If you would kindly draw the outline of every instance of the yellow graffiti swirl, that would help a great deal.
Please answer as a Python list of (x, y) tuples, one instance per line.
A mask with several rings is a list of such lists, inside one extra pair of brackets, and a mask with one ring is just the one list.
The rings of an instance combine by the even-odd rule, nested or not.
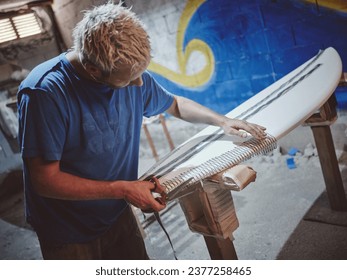
[[(209, 46), (203, 41), (196, 39), (190, 41), (184, 51), (183, 48), (184, 32), (188, 25), (189, 21), (195, 12), (206, 0), (191, 0), (193, 1), (188, 1), (186, 6), (182, 13), (179, 23), (176, 44), (179, 72), (172, 71), (164, 66), (152, 61), (147, 69), (161, 75), (170, 80), (185, 87), (198, 87), (208, 82), (214, 71), (214, 58), (213, 53)], [(196, 73), (191, 75), (187, 75), (187, 63), (190, 56), (196, 50), (204, 56), (206, 63), (203, 69)]]
[(307, 2), (320, 5), (325, 7), (343, 12), (347, 12), (347, 5), (346, 0), (321, 0), (317, 2), (316, 0), (305, 0), (303, 1)]

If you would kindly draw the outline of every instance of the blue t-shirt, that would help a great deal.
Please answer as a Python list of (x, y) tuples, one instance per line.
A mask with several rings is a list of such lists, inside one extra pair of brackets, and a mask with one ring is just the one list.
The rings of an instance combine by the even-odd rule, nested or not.
[[(59, 160), (62, 171), (81, 177), (96, 180), (137, 180), (138, 165), (139, 143), (142, 121), (143, 116), (152, 116), (163, 112), (169, 108), (173, 101), (173, 96), (159, 85), (147, 71), (142, 74), (143, 86), (129, 86), (119, 89), (113, 89), (107, 86), (80, 77), (63, 54), (37, 66), (21, 84), (18, 93), (19, 133), (19, 141), (23, 158), (40, 156), (46, 160), (52, 161)], [(115, 221), (127, 204), (123, 199), (112, 199), (75, 201), (47, 198), (40, 196), (34, 191), (28, 170), (24, 163), (25, 194), (27, 219), (36, 231), (40, 239), (59, 244), (89, 241), (106, 231)]]

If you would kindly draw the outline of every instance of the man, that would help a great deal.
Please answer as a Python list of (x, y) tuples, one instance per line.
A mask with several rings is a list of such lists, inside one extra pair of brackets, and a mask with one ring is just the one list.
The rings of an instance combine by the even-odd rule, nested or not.
[(190, 122), (199, 122), (219, 126), (227, 133), (245, 136), (245, 130), (258, 138), (264, 137), (264, 128), (254, 124), (226, 118), (188, 99), (170, 94), (158, 84), (146, 70), (150, 60), (150, 45), (148, 35), (135, 14), (122, 6), (108, 3), (86, 12), (82, 21), (78, 23), (73, 33), (74, 41), (73, 49), (37, 66), (22, 83), (18, 91), (19, 137), (24, 166), (26, 209), (27, 219), (38, 235), (44, 259), (148, 259), (145, 246), (128, 203), (145, 210), (161, 211), (166, 205), (154, 199), (151, 191), (162, 192), (158, 181), (146, 182), (137, 180), (139, 141), (143, 115), (149, 117), (165, 111), (174, 116)]

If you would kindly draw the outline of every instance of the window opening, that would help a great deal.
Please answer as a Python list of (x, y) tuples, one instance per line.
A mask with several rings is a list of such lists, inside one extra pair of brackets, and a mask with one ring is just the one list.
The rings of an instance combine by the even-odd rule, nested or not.
[(42, 33), (42, 30), (38, 20), (35, 13), (31, 12), (26, 14), (18, 15), (0, 19), (0, 44), (6, 42), (15, 40), (20, 39)]

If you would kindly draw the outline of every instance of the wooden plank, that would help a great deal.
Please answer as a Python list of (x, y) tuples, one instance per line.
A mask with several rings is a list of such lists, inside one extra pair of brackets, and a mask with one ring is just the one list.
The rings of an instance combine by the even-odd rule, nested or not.
[(337, 115), (336, 108), (337, 103), (335, 95), (333, 94), (328, 100), (319, 110), (320, 111), (314, 114), (304, 122), (311, 127), (313, 126), (317, 126), (330, 125), (337, 119)]
[(156, 161), (160, 160), (159, 159), (158, 153), (157, 152), (152, 138), (150, 134), (146, 124), (144, 124), (142, 125), (148, 142), (150, 146), (152, 153), (152, 154)]
[(332, 210), (341, 211), (347, 211), (347, 203), (345, 193), (336, 155), (334, 144), (330, 128), (327, 124), (322, 126), (311, 126), (314, 136), (319, 157), (323, 174), (326, 187), (327, 194), (329, 199), (330, 206)]
[(335, 95), (333, 94), (324, 105), (320, 108), (318, 113), (314, 114), (308, 119), (306, 120), (306, 124), (311, 127), (314, 137), (320, 161), (325, 183), (330, 206), (332, 210), (341, 211), (347, 211), (347, 203), (342, 179), (338, 164), (333, 140), (331, 132), (330, 126), (337, 118), (336, 107), (337, 103)]
[(171, 151), (174, 150), (175, 147), (173, 141), (166, 125), (165, 116), (164, 118), (163, 114), (160, 114), (159, 118), (165, 135), (169, 144), (170, 149)]
[(228, 238), (229, 239), (220, 239), (213, 237), (208, 236), (204, 236), (205, 242), (207, 246), (210, 256), (212, 260), (236, 260), (238, 259), (234, 245), (232, 240)]

